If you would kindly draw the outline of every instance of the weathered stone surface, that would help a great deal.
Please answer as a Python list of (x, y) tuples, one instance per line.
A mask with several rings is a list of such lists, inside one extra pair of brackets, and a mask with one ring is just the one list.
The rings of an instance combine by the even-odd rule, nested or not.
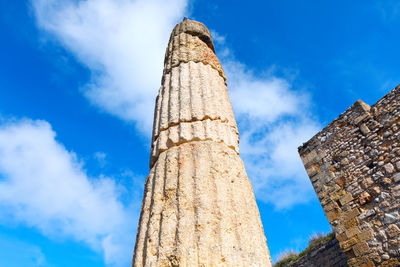
[[(307, 172), (327, 216), (343, 250), (347, 252), (349, 266), (389, 266), (397, 262), (400, 257), (400, 236), (399, 232), (400, 220), (399, 216), (400, 206), (400, 139), (400, 85), (371, 107), (359, 100), (354, 103), (351, 107), (306, 143), (298, 149)], [(349, 211), (360, 211), (356, 217), (350, 215)], [(310, 168), (317, 175), (310, 175)]]
[(250, 182), (246, 175), (243, 163), (236, 153), (224, 144), (207, 141), (195, 141), (171, 148), (161, 154), (146, 180), (145, 192), (135, 255), (134, 266), (151, 266), (151, 263), (166, 266), (171, 257), (177, 260), (181, 266), (235, 266), (269, 266), (268, 252), (261, 222)]
[(360, 131), (365, 135), (367, 135), (370, 131), (368, 127), (364, 124), (363, 123), (360, 127)]
[(399, 221), (400, 217), (398, 212), (396, 211), (397, 212), (387, 213), (384, 215), (384, 223), (387, 224), (392, 224), (398, 221)]
[(176, 25), (171, 34), (171, 38), (181, 33), (185, 33), (189, 34), (193, 36), (198, 36), (201, 40), (207, 44), (214, 53), (215, 51), (211, 35), (207, 27), (202, 23), (197, 21), (191, 20), (185, 18), (182, 22)]
[(391, 238), (393, 238), (399, 235), (400, 234), (400, 230), (397, 225), (393, 224), (391, 224), (390, 226), (389, 224), (387, 231), (387, 235)]
[(237, 153), (239, 153), (239, 141), (237, 129), (224, 122), (217, 120), (204, 119), (206, 120), (187, 122), (182, 122), (177, 125), (169, 127), (167, 130), (161, 131), (159, 136), (154, 142), (152, 146), (152, 155), (151, 160), (153, 164), (157, 159), (159, 154), (173, 146), (176, 146), (186, 142), (212, 140), (212, 141), (225, 143), (228, 147), (232, 149)]
[(226, 79), (223, 69), (218, 59), (213, 50), (208, 47), (207, 44), (198, 37), (185, 33), (180, 33), (172, 38), (168, 46), (165, 58), (164, 75), (169, 73), (173, 68), (184, 62), (201, 62), (206, 65), (210, 65), (213, 69), (217, 70), (219, 74), (225, 81)]
[(320, 267), (322, 266), (347, 267), (347, 256), (341, 250), (337, 239), (335, 238), (327, 242), (324, 242), (316, 246), (309, 251), (295, 262), (289, 264), (288, 267)]
[(258, 209), (252, 187), (239, 154), (239, 138), (236, 124), (223, 75), (223, 71), (214, 53), (210, 34), (203, 24), (186, 19), (174, 29), (168, 46), (162, 83), (156, 102), (150, 163), (150, 173), (146, 180), (142, 206), (132, 266), (271, 266), (271, 261)]
[[(224, 123), (224, 128), (230, 131), (229, 136), (235, 139), (228, 146), (239, 142), (238, 132), (236, 122), (230, 102), (226, 85), (223, 80), (214, 69), (209, 66), (202, 63), (189, 62), (187, 63), (182, 63), (178, 66), (173, 68), (170, 73), (165, 75), (165, 78), (159, 92), (156, 103), (153, 131), (153, 137), (150, 164), (151, 168), (157, 159), (158, 154), (156, 144), (161, 142), (156, 142), (162, 131), (166, 131), (171, 127), (176, 126), (182, 123), (193, 123), (191, 122), (210, 120)], [(216, 138), (223, 140), (228, 140), (220, 135)], [(180, 131), (181, 127), (176, 130)]]
[(395, 170), (393, 165), (390, 163), (386, 163), (388, 164), (384, 165), (385, 172), (389, 174), (394, 172), (394, 170)]

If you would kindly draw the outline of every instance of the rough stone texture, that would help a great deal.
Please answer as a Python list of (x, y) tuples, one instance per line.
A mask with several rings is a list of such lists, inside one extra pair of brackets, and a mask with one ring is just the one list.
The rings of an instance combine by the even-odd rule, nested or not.
[(172, 68), (177, 66), (183, 62), (202, 62), (203, 64), (210, 65), (214, 69), (218, 71), (220, 75), (225, 81), (226, 79), (223, 69), (218, 59), (215, 54), (199, 37), (195, 36), (185, 33), (181, 33), (173, 37), (172, 37), (167, 49), (167, 52), (164, 65), (164, 75), (170, 72)]
[(186, 19), (183, 20), (183, 21), (175, 26), (171, 34), (171, 38), (170, 39), (177, 35), (181, 33), (185, 33), (189, 34), (193, 36), (198, 36), (214, 53), (215, 51), (211, 35), (207, 27), (203, 24), (197, 21)]
[(313, 248), (306, 254), (296, 261), (288, 265), (288, 267), (318, 267), (325, 266), (344, 267), (348, 267), (347, 261), (347, 257), (342, 251), (336, 238), (335, 238), (327, 242), (322, 243)]
[[(172, 68), (169, 73), (164, 75), (163, 82), (156, 100), (153, 130), (153, 138), (151, 151), (150, 168), (157, 159), (159, 153), (172, 145), (185, 141), (198, 140), (207, 140), (211, 138), (216, 141), (222, 141), (239, 152), (238, 144), (239, 138), (236, 123), (230, 102), (226, 86), (222, 77), (208, 64), (190, 61), (186, 63), (184, 62), (177, 66)], [(169, 130), (174, 133), (172, 135), (165, 133), (163, 137), (161, 133)], [(206, 123), (207, 119), (215, 123)], [(190, 129), (189, 124), (192, 124), (193, 130)], [(167, 137), (174, 138), (174, 140), (168, 140)], [(198, 123), (194, 124), (194, 122), (206, 122), (204, 123)], [(169, 61), (169, 56), (165, 58)], [(207, 46), (206, 48), (213, 53)], [(179, 127), (172, 128), (179, 125)]]
[(156, 161), (160, 153), (174, 146), (187, 142), (202, 140), (211, 140), (217, 142), (222, 142), (234, 150), (239, 154), (239, 149), (238, 147), (239, 143), (237, 131), (234, 131), (227, 123), (223, 123), (219, 120), (214, 120), (207, 119), (200, 121), (186, 122), (182, 122), (177, 125), (169, 127), (169, 128), (161, 132), (158, 138), (154, 142), (152, 150), (152, 164)]
[(325, 128), (306, 143), (298, 149), (305, 167), (323, 208), (343, 251), (347, 254), (349, 266), (400, 266), (400, 218), (399, 214), (400, 208), (400, 130), (400, 85), (371, 107), (359, 100)]
[(142, 206), (132, 266), (271, 266), (271, 261), (258, 209), (251, 184), (248, 178), (238, 150), (239, 138), (237, 128), (226, 86), (222, 68), (214, 52), (211, 36), (203, 24), (189, 20), (185, 20), (176, 26), (172, 33), (166, 54), (162, 84), (156, 102), (150, 163), (150, 173), (146, 180)]

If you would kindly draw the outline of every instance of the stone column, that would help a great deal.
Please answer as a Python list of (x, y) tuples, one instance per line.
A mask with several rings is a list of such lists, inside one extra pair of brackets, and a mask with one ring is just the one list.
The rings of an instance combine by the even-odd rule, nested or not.
[(252, 187), (239, 154), (239, 139), (237, 127), (228, 94), (224, 72), (215, 54), (212, 39), (208, 29), (201, 23), (186, 19), (175, 27), (171, 35), (166, 53), (161, 87), (156, 102), (150, 164), (150, 173), (146, 180), (142, 206), (132, 266), (271, 266), (271, 261), (258, 209)]

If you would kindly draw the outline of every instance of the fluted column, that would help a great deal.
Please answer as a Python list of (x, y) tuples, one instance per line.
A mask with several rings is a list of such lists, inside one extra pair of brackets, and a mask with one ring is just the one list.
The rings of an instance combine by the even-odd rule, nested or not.
[(195, 21), (185, 20), (174, 28), (166, 52), (162, 82), (156, 102), (150, 162), (150, 173), (146, 181), (133, 261), (133, 266), (271, 266), (270, 256), (252, 187), (239, 154), (239, 139), (237, 127), (226, 87), (226, 77), (215, 53), (210, 33), (204, 25)]

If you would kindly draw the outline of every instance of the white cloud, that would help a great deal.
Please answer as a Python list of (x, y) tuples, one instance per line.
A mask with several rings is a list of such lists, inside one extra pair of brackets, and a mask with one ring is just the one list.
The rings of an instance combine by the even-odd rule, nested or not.
[[(186, 0), (175, 0), (171, 1), (153, 0), (149, 1), (141, 0), (97, 0), (77, 1), (55, 0), (33, 0), (33, 4), (39, 26), (54, 36), (67, 49), (92, 71), (93, 79), (83, 90), (85, 95), (94, 103), (104, 110), (125, 120), (137, 122), (138, 128), (149, 137), (156, 91), (160, 84), (162, 62), (169, 35), (173, 27), (182, 17), (187, 5)], [(241, 153), (256, 190), (256, 195), (259, 199), (273, 204), (279, 208), (287, 208), (297, 203), (308, 202), (312, 194), (312, 189), (297, 153), (297, 147), (317, 132), (320, 126), (310, 114), (310, 100), (306, 93), (293, 89), (291, 80), (278, 77), (269, 70), (263, 75), (254, 74), (248, 66), (242, 64), (235, 59), (226, 43), (226, 37), (212, 30), (222, 62), (227, 74), (230, 94), (241, 132)]]
[(136, 226), (138, 210), (136, 206), (126, 206), (120, 200), (123, 188), (119, 188), (111, 178), (101, 177), (88, 177), (76, 155), (55, 140), (55, 133), (46, 121), (38, 121), (24, 120), (0, 125), (0, 221), (4, 223), (17, 222), (39, 229), (43, 234), (52, 238), (67, 238), (84, 242), (96, 251), (103, 252), (107, 263), (113, 265), (128, 265), (132, 255)]
[(181, 20), (186, 8), (186, 0), (96, 0), (78, 1), (56, 0), (32, 0), (33, 6), (39, 27), (52, 34), (65, 48), (71, 52), (85, 65), (91, 70), (92, 76), (91, 82), (82, 88), (85, 95), (91, 102), (102, 109), (123, 119), (136, 122), (138, 129), (150, 136), (152, 123), (154, 100), (160, 84), (165, 50), (171, 30), (175, 24)]
[(235, 60), (230, 49), (225, 46), (221, 48), (225, 55), (221, 59), (228, 78), (228, 88), (234, 110), (239, 126), (241, 155), (245, 163), (247, 171), (255, 189), (256, 197), (264, 202), (271, 203), (278, 209), (289, 208), (294, 205), (309, 202), (314, 193), (303, 166), (297, 152), (297, 147), (317, 133), (320, 128), (319, 122), (311, 116), (310, 107), (311, 103), (308, 95), (304, 92), (294, 90), (290, 80), (276, 77), (271, 70), (262, 75), (256, 75), (246, 66)]

